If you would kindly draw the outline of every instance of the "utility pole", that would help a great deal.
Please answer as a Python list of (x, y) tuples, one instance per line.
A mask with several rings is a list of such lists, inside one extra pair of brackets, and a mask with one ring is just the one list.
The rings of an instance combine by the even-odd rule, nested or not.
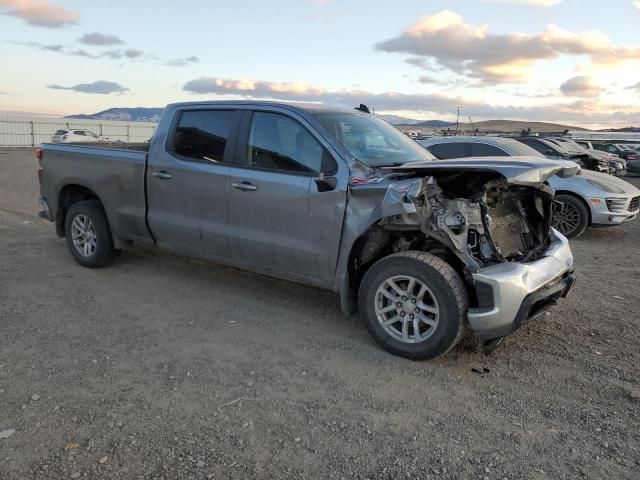
[(470, 115), (468, 116), (470, 125), (472, 131), (472, 133), (473, 131), (475, 136), (475, 131), (472, 119)]
[(456, 135), (458, 135), (459, 126), (460, 108), (459, 106), (457, 109), (456, 132)]

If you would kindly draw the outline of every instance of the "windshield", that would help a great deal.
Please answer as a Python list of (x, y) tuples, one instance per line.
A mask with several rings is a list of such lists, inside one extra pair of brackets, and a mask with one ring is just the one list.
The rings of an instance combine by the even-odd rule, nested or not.
[(335, 136), (338, 141), (347, 148), (356, 159), (368, 166), (375, 167), (400, 165), (412, 162), (436, 160), (434, 156), (390, 124), (372, 115), (353, 113), (332, 112), (328, 113), (319, 112), (313, 114), (322, 125)]
[(565, 139), (561, 140), (557, 140), (561, 143), (563, 143), (569, 146), (575, 151), (582, 153), (587, 153), (584, 147), (583, 147), (576, 142), (570, 139)]

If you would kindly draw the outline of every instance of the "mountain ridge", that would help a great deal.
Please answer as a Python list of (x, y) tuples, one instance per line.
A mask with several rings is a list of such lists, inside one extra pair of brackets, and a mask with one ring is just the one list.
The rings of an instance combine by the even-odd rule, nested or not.
[[(534, 122), (503, 119), (499, 120), (490, 120), (474, 122), (473, 125), (466, 123), (461, 123), (459, 129), (468, 131), (477, 128), (481, 131), (503, 131), (512, 132), (530, 129), (534, 132), (555, 132), (567, 130), (589, 131), (589, 129), (550, 122)], [(77, 114), (64, 117), (63, 118), (117, 121), (148, 122), (158, 122), (164, 108), (149, 107), (121, 108), (115, 107), (92, 114)], [(383, 115), (378, 116), (394, 126), (433, 129), (441, 129), (454, 127), (455, 123), (435, 119), (431, 120), (420, 120), (394, 115)]]
[(96, 120), (123, 121), (144, 122), (156, 122), (159, 120), (164, 108), (146, 107), (121, 108), (115, 107), (92, 114), (76, 114), (67, 116), (63, 118), (75, 119)]

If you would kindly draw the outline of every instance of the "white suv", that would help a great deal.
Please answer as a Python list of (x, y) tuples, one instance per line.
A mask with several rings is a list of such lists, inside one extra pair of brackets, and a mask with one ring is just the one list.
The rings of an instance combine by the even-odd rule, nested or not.
[(52, 143), (66, 143), (89, 142), (97, 142), (102, 139), (96, 134), (88, 130), (73, 130), (61, 129), (56, 131), (52, 137)]

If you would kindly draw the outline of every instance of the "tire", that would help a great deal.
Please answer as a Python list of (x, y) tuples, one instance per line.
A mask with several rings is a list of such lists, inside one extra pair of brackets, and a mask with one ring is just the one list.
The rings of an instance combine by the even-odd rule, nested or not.
[(73, 258), (81, 265), (88, 268), (99, 268), (110, 264), (117, 255), (117, 251), (114, 247), (112, 235), (107, 218), (101, 203), (97, 200), (88, 200), (75, 203), (68, 210), (65, 220), (65, 235), (68, 248)]
[(589, 224), (590, 215), (587, 208), (581, 200), (571, 195), (563, 194), (559, 194), (554, 197), (555, 200), (564, 204), (562, 208), (558, 207), (554, 213), (552, 226), (569, 239), (575, 238), (583, 234)]
[[(358, 296), (360, 315), (369, 332), (380, 345), (393, 354), (416, 360), (434, 359), (447, 353), (459, 342), (465, 331), (465, 322), (468, 305), (468, 295), (463, 283), (456, 271), (442, 259), (427, 253), (416, 251), (407, 251), (388, 256), (375, 263), (366, 273), (360, 285)], [(409, 295), (401, 295), (391, 285), (390, 281)], [(419, 297), (424, 286), (428, 291)], [(411, 288), (411, 279), (415, 280), (415, 286)], [(423, 323), (423, 319), (429, 320), (432, 324)], [(414, 306), (419, 313), (411, 313)], [(392, 301), (389, 294), (393, 297), (394, 293), (398, 295)], [(437, 313), (425, 309), (436, 309)], [(419, 318), (416, 330), (416, 318)], [(392, 321), (399, 316), (400, 320)]]

